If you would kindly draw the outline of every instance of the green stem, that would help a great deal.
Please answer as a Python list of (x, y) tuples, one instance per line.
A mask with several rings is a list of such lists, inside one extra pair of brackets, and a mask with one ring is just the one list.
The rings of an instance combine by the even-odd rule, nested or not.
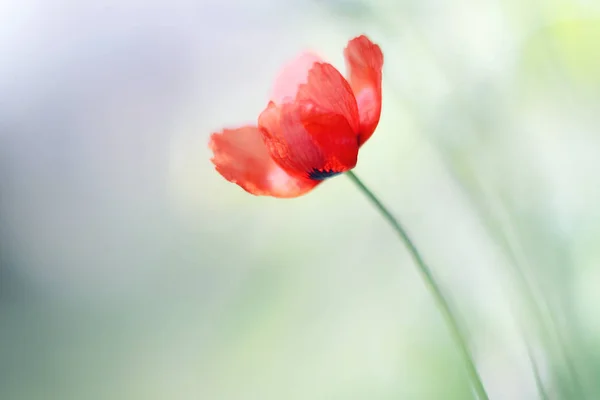
[(465, 337), (453, 312), (440, 287), (436, 281), (430, 269), (425, 262), (405, 230), (398, 221), (379, 200), (362, 182), (352, 171), (348, 171), (346, 174), (367, 197), (394, 229), (409, 251), (416, 264), (425, 284), (434, 298), (435, 302), (444, 318), (465, 362), (466, 369), (472, 384), (474, 390), (480, 400), (488, 400), (488, 396), (485, 389), (476, 367)]

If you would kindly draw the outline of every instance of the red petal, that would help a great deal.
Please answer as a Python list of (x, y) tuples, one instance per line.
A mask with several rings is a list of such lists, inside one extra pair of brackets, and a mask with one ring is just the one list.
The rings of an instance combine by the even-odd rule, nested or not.
[(353, 168), (356, 164), (358, 149), (358, 133), (359, 125), (357, 105), (350, 85), (334, 67), (326, 63), (316, 63), (309, 72), (307, 82), (298, 87), (296, 97), (293, 103), (287, 101), (280, 105), (271, 102), (265, 111), (259, 116), (259, 126), (263, 132), (266, 144), (274, 160), (287, 171), (300, 176), (309, 176), (316, 172), (327, 174), (344, 172)]
[(277, 165), (271, 157), (257, 127), (250, 126), (232, 130), (226, 129), (219, 133), (212, 134), (209, 145), (214, 154), (212, 160), (218, 172), (227, 180), (237, 184), (250, 194), (285, 198), (297, 197), (306, 193), (315, 187), (320, 182), (313, 180), (289, 175), (286, 171)]
[(273, 159), (284, 169), (295, 175), (305, 177), (314, 169), (322, 167), (324, 163), (324, 158), (320, 149), (304, 128), (295, 104), (277, 105), (271, 101), (266, 109), (259, 115), (258, 124), (264, 137), (264, 142)]
[(285, 66), (276, 80), (271, 97), (272, 101), (277, 104), (281, 104), (285, 102), (293, 102), (296, 97), (300, 85), (307, 82), (309, 73), (314, 64), (322, 61), (320, 57), (313, 53), (307, 53), (302, 54)]
[(340, 173), (352, 169), (356, 164), (358, 149), (356, 134), (344, 116), (321, 111), (310, 104), (295, 103), (278, 106), (271, 102), (267, 108), (259, 117), (259, 126), (263, 133), (266, 145), (275, 161), (284, 169), (295, 175), (305, 177), (318, 173)]
[[(316, 110), (310, 112), (325, 114), (336, 114), (344, 117), (354, 132), (354, 140), (359, 128), (359, 117), (357, 103), (352, 88), (348, 82), (335, 67), (327, 63), (316, 63), (309, 72), (307, 83), (300, 86), (296, 100), (297, 103), (306, 104)], [(334, 130), (330, 134), (334, 135), (347, 134), (349, 132), (338, 132)]]
[(366, 142), (373, 133), (379, 122), (381, 110), (381, 105), (382, 95), (381, 90), (383, 55), (379, 46), (371, 42), (366, 36), (363, 35), (351, 40), (348, 44), (344, 52), (348, 74), (349, 81), (357, 101), (360, 119), (360, 127), (359, 146)]

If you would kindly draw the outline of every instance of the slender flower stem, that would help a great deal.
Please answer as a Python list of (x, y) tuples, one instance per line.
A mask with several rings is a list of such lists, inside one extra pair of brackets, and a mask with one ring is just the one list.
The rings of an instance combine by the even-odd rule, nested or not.
[(352, 171), (348, 171), (346, 174), (367, 197), (394, 229), (409, 251), (416, 264), (425, 284), (434, 298), (435, 302), (446, 322), (450, 332), (457, 345), (464, 360), (467, 372), (471, 381), (473, 388), (479, 400), (489, 400), (484, 386), (477, 370), (471, 353), (467, 344), (467, 341), (451, 308), (435, 278), (405, 230), (399, 222), (380, 201), (363, 183)]

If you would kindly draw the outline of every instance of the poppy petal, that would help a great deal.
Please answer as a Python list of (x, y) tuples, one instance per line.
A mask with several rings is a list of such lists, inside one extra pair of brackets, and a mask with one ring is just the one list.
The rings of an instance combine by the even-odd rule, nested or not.
[(277, 104), (281, 104), (285, 102), (293, 102), (296, 97), (300, 85), (308, 81), (309, 72), (314, 65), (315, 64), (323, 61), (320, 57), (313, 53), (305, 52), (284, 66), (280, 74), (276, 79), (270, 100)]
[(366, 36), (363, 35), (351, 40), (348, 44), (344, 52), (348, 74), (348, 78), (357, 102), (360, 119), (360, 125), (359, 146), (365, 143), (373, 133), (379, 122), (381, 110), (382, 94), (381, 88), (383, 59), (383, 55), (379, 46), (371, 42)]
[(237, 129), (226, 129), (221, 132), (212, 134), (209, 145), (214, 154), (211, 160), (220, 174), (229, 181), (237, 184), (248, 192), (257, 195), (285, 198), (298, 197), (308, 192), (317, 185), (319, 181), (290, 175), (275, 162), (271, 157), (258, 128), (254, 126), (247, 126)]
[[(342, 115), (348, 122), (353, 131), (357, 134), (359, 127), (359, 114), (356, 99), (352, 89), (348, 82), (337, 69), (330, 64), (326, 63), (315, 63), (308, 74), (308, 79), (307, 83), (300, 86), (296, 99), (296, 103), (306, 104), (315, 109), (314, 113), (323, 113)], [(338, 135), (349, 132), (338, 132), (334, 131), (329, 134)]]
[(300, 176), (307, 176), (308, 172), (315, 168), (320, 168), (324, 163), (324, 157), (319, 147), (303, 127), (297, 108), (294, 104), (288, 104), (280, 105), (270, 102), (267, 107), (259, 116), (258, 125), (263, 135), (265, 145), (273, 159), (284, 169), (292, 174)]
[(283, 168), (292, 174), (315, 179), (322, 179), (352, 169), (356, 164), (358, 151), (358, 147), (356, 134), (344, 116), (323, 111), (310, 104), (295, 103), (278, 106), (271, 102), (267, 108), (259, 117), (259, 126), (264, 136), (265, 143), (275, 161)]

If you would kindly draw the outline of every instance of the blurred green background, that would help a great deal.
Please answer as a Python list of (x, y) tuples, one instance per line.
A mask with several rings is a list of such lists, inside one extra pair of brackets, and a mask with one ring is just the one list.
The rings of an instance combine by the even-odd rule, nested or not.
[(491, 399), (538, 399), (534, 368), (550, 399), (600, 399), (600, 2), (589, 0), (505, 1), (439, 0), (256, 0), (176, 0), (77, 2), (66, 0), (3, 0), (0, 4), (0, 399), (172, 399), (176, 400), (327, 399), (472, 399), (462, 362), (406, 250), (388, 226), (345, 176), (333, 178), (305, 197), (289, 200), (253, 197), (221, 178), (213, 169), (207, 144), (211, 132), (252, 122), (264, 107), (278, 69), (302, 50), (313, 49), (343, 70), (342, 50), (350, 38), (366, 32), (385, 54), (383, 114), (378, 130), (361, 152), (356, 172), (405, 224), (458, 310), (468, 333), (475, 358)]

